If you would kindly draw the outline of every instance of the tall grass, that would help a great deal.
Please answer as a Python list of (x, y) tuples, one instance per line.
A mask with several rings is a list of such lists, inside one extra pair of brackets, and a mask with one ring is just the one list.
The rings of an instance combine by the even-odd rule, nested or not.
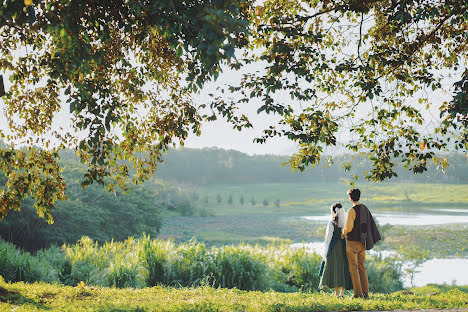
[(58, 275), (52, 262), (50, 262), (40, 254), (35, 257), (29, 253), (20, 251), (11, 244), (0, 240), (0, 274), (6, 281), (15, 282), (22, 281), (29, 282), (33, 282), (42, 280), (48, 282), (53, 282), (58, 281)]
[(264, 290), (267, 284), (266, 277), (266, 270), (265, 257), (249, 246), (243, 245), (238, 246), (225, 246), (220, 248), (214, 249), (210, 255), (212, 259), (213, 266), (211, 274), (213, 283), (211, 285), (226, 288), (238, 288), (244, 290)]
[(174, 246), (170, 242), (166, 242), (159, 240), (151, 240), (149, 236), (144, 235), (144, 237), (140, 239), (138, 258), (139, 258), (145, 271), (145, 285), (152, 286), (161, 285), (166, 282), (165, 277), (166, 276), (165, 269), (168, 258), (168, 253)]
[[(74, 245), (65, 245), (60, 249), (56, 247), (39, 252), (34, 256), (18, 250), (8, 243), (0, 242), (0, 273), (6, 281), (37, 281), (56, 282), (68, 285), (76, 285), (82, 281), (91, 285), (123, 288), (127, 287), (136, 288), (159, 285), (178, 287), (194, 287), (203, 285), (222, 288), (236, 288), (242, 290), (273, 290), (282, 292), (305, 291), (316, 291), (319, 283), (318, 272), (322, 257), (305, 249), (292, 249), (287, 245), (272, 245), (264, 247), (241, 244), (207, 248), (205, 244), (193, 240), (187, 243), (176, 245), (172, 241), (153, 240), (148, 236), (138, 239), (129, 238), (123, 242), (110, 242), (100, 245), (88, 237), (84, 237)], [(373, 291), (389, 292), (401, 289), (401, 265), (393, 260), (369, 257), (368, 266), (369, 279), (374, 286)]]

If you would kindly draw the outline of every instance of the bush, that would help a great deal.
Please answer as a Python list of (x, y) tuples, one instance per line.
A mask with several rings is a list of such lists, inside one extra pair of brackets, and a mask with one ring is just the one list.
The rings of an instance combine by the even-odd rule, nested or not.
[(146, 286), (154, 286), (159, 285), (164, 283), (165, 279), (164, 267), (167, 261), (167, 250), (166, 246), (163, 246), (163, 241), (151, 241), (150, 236), (144, 236), (139, 243), (140, 247), (139, 256), (139, 260), (142, 264), (143, 268), (146, 269), (146, 275), (145, 282)]
[(179, 245), (171, 254), (171, 258), (165, 268), (165, 284), (172, 286), (181, 286), (186, 287), (197, 286), (206, 283), (206, 278), (212, 264), (208, 256), (208, 252), (204, 244), (205, 243), (198, 243), (194, 240), (187, 243)]
[(101, 285), (100, 281), (101, 277), (96, 275), (96, 267), (88, 262), (84, 261), (77, 261), (71, 265), (69, 270), (63, 274), (63, 278), (64, 284), (71, 286), (75, 286), (81, 281), (97, 285)]
[(266, 266), (264, 257), (260, 254), (255, 252), (248, 246), (241, 245), (239, 246), (225, 246), (218, 249), (214, 249), (210, 255), (213, 259), (213, 271), (209, 273), (211, 285), (215, 287), (230, 288), (237, 288), (243, 290), (264, 290), (267, 284), (266, 275)]
[[(6, 281), (12, 282), (21, 281), (32, 282), (36, 281), (57, 282), (74, 286), (82, 281), (92, 285), (114, 287), (131, 287), (136, 288), (159, 285), (179, 287), (194, 287), (203, 285), (226, 288), (237, 288), (243, 290), (272, 290), (286, 292), (301, 290), (306, 291), (317, 291), (319, 282), (318, 272), (322, 257), (305, 249), (292, 249), (286, 245), (271, 245), (265, 248), (247, 245), (214, 247), (207, 249), (205, 245), (194, 240), (187, 243), (176, 246), (171, 242), (151, 239), (148, 235), (140, 239), (129, 238), (123, 242), (110, 242), (100, 245), (88, 237), (84, 237), (75, 245), (64, 245), (61, 249), (55, 247), (39, 252), (34, 256), (16, 249), (13, 245), (0, 241), (0, 273)], [(366, 264), (371, 292), (393, 292), (402, 289), (402, 281), (401, 262), (392, 258), (383, 259), (378, 256), (369, 256)]]
[(11, 244), (0, 240), (0, 275), (8, 282), (19, 282), (17, 281), (33, 282), (48, 278), (43, 276), (40, 269), (43, 263), (36, 258), (32, 257), (29, 253), (18, 250)]
[(144, 279), (141, 268), (128, 257), (120, 257), (118, 256), (113, 259), (108, 269), (105, 270), (104, 275), (104, 279), (106, 283), (102, 286), (124, 288), (130, 287), (133, 288), (139, 288), (147, 286)]
[(282, 271), (288, 274), (287, 279), (287, 284), (298, 288), (302, 290), (313, 291), (318, 290), (319, 281), (320, 279), (318, 275), (319, 270), (322, 260), (320, 256), (315, 253), (311, 254), (304, 248), (292, 250), (285, 255)]
[[(150, 196), (148, 191), (135, 187), (128, 195), (116, 190), (116, 195), (110, 193), (102, 187), (93, 185), (87, 187), (85, 191), (76, 191), (82, 187), (74, 180), (67, 180), (67, 195), (70, 200), (57, 202), (56, 208), (53, 213), (55, 221), (53, 226), (48, 225), (43, 219), (38, 216), (36, 210), (33, 206), (34, 201), (30, 198), (26, 199), (20, 212), (14, 210), (0, 222), (0, 237), (31, 252), (35, 252), (39, 249), (48, 248), (53, 245), (62, 245), (66, 243), (74, 243), (85, 235), (91, 237), (102, 244), (112, 239), (123, 240), (132, 235), (140, 235), (143, 231), (156, 236), (162, 225), (161, 209), (156, 202), (154, 196)], [(187, 200), (176, 207), (181, 214), (193, 214), (193, 206)]]
[(391, 257), (383, 258), (379, 255), (377, 256), (371, 256), (366, 258), (366, 266), (369, 283), (369, 288), (370, 292), (387, 293), (391, 293), (403, 289), (402, 276), (402, 263), (395, 258)]
[(55, 245), (46, 250), (39, 250), (36, 254), (35, 258), (39, 261), (40, 265), (39, 268), (41, 272), (41, 280), (49, 283), (58, 282), (62, 282), (62, 276), (67, 259), (59, 247)]

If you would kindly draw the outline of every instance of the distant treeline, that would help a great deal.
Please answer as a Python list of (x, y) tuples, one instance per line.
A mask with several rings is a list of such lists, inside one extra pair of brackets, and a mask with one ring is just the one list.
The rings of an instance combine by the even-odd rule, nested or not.
[[(370, 168), (370, 161), (360, 156), (354, 157), (347, 155), (337, 155), (333, 157), (333, 163), (327, 167), (322, 164), (315, 167), (309, 167), (303, 172), (295, 172), (290, 169), (289, 164), (281, 165), (288, 161), (288, 156), (268, 155), (258, 155), (250, 156), (239, 151), (214, 148), (194, 149), (183, 148), (175, 150), (170, 150), (164, 158), (164, 162), (159, 166), (156, 176), (163, 179), (192, 184), (233, 183), (318, 181), (327, 182), (334, 182), (344, 179), (352, 179), (355, 174), (359, 175), (359, 179), (363, 179), (362, 173)], [(430, 166), (428, 171), (422, 174), (415, 174), (403, 168), (397, 168), (398, 178), (392, 180), (439, 183), (468, 183), (468, 159), (463, 155), (452, 154), (447, 156), (450, 166), (443, 172), (434, 165)], [(346, 172), (342, 167), (348, 163), (352, 163), (351, 171)]]

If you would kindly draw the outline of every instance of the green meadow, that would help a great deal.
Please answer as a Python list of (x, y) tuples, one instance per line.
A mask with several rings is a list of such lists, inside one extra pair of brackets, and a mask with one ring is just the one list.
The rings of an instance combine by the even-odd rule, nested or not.
[(336, 311), (377, 311), (409, 309), (413, 310), (428, 309), (447, 309), (454, 308), (458, 310), (468, 308), (467, 289), (462, 287), (440, 287), (436, 285), (428, 287), (412, 289), (414, 293), (371, 294), (369, 300), (353, 299), (349, 296), (339, 299), (328, 293), (283, 293), (273, 292), (243, 291), (235, 289), (217, 289), (209, 287), (188, 288), (180, 289), (161, 287), (138, 289), (97, 288), (84, 285), (75, 287), (54, 285), (43, 283), (28, 284), (24, 283), (6, 284), (0, 304), (0, 311), (61, 311), (140, 312), (159, 311), (176, 312), (244, 311), (255, 312), (259, 311), (274, 312)]
[[(319, 182), (289, 183), (281, 183), (229, 184), (202, 185), (195, 188), (200, 196), (198, 205), (215, 215), (260, 214), (312, 214), (321, 213), (328, 210), (331, 205), (336, 202), (341, 202), (345, 207), (350, 205), (346, 193), (349, 186), (344, 183)], [(378, 184), (364, 183), (355, 185), (362, 191), (361, 201), (365, 203), (373, 210), (420, 212), (432, 208), (468, 209), (468, 184), (437, 184), (415, 183), (384, 183)], [(274, 200), (280, 200), (280, 207), (275, 207)], [(221, 203), (217, 201), (217, 195), (221, 195)], [(227, 203), (230, 195), (232, 199), (232, 204)], [(244, 205), (240, 203), (241, 197), (244, 197)], [(264, 200), (268, 200), (268, 205), (263, 205)], [(255, 201), (255, 205), (252, 204), (252, 197)]]

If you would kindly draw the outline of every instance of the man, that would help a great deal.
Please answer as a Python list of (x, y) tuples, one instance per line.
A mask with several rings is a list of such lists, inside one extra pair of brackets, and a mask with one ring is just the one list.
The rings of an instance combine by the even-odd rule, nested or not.
[(348, 259), (350, 273), (354, 290), (354, 298), (368, 298), (369, 288), (368, 283), (367, 272), (365, 266), (365, 250), (371, 249), (381, 238), (373, 218), (368, 208), (359, 202), (360, 198), (360, 189), (350, 189), (347, 193), (353, 206), (348, 212), (347, 220), (342, 232), (346, 239), (346, 251)]

